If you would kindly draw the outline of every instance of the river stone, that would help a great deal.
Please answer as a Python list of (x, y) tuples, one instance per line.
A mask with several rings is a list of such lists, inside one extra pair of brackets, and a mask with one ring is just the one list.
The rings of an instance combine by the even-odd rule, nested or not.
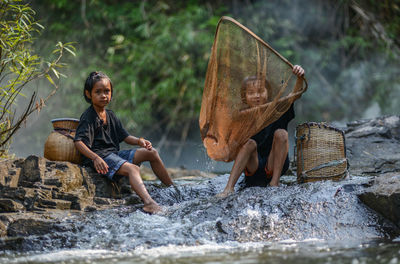
[(20, 203), (14, 201), (10, 199), (4, 198), (0, 198), (0, 212), (15, 212), (24, 211), (25, 209), (25, 207)]
[(359, 194), (359, 197), (362, 202), (371, 208), (385, 217), (390, 220), (400, 228), (400, 173), (388, 173), (376, 177), (371, 187), (361, 194)]
[(7, 235), (10, 237), (23, 236), (38, 235), (42, 235), (47, 234), (53, 232), (61, 232), (66, 230), (62, 227), (53, 222), (55, 221), (40, 219), (25, 218), (21, 219), (18, 219), (8, 225)]
[(41, 158), (37, 156), (31, 155), (25, 159), (22, 165), (22, 169), (21, 174), (18, 185), (20, 186), (27, 187), (33, 187), (36, 182), (41, 182), (43, 181), (46, 169), (46, 164), (45, 159)]

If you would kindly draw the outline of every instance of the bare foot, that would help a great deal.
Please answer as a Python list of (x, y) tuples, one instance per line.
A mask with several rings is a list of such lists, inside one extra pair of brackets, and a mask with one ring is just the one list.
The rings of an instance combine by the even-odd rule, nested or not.
[(222, 192), (217, 194), (216, 197), (221, 198), (225, 198), (230, 195), (233, 194), (234, 191), (232, 190), (225, 190)]
[(155, 202), (150, 202), (152, 203), (144, 204), (143, 209), (146, 212), (152, 214), (154, 214), (162, 211), (162, 208)]
[(269, 186), (274, 187), (278, 187), (279, 185), (279, 181), (277, 182), (271, 181), (269, 185)]

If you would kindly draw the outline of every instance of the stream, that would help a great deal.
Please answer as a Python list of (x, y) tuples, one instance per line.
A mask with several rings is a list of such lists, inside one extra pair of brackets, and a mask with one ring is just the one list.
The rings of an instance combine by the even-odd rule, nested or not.
[(148, 189), (153, 198), (165, 208), (161, 214), (150, 215), (143, 212), (138, 205), (126, 205), (113, 209), (68, 215), (63, 222), (64, 230), (43, 236), (32, 236), (24, 242), (21, 251), (0, 251), (0, 263), (254, 263), (389, 263), (394, 264), (400, 262), (400, 237), (392, 233), (395, 229), (392, 224), (382, 218), (359, 201), (357, 194), (363, 191), (371, 178), (354, 176), (340, 182), (324, 181), (302, 184), (297, 184), (294, 177), (284, 175), (281, 179), (281, 186), (274, 188), (244, 188), (239, 183), (234, 194), (224, 199), (215, 197), (224, 187), (229, 175), (225, 174), (212, 179), (196, 179), (176, 180), (177, 187), (162, 188), (153, 183), (146, 183)]

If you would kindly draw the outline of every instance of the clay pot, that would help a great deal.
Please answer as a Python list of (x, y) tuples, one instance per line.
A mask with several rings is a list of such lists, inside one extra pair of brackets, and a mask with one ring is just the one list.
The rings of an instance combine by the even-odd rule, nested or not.
[(79, 119), (67, 118), (59, 118), (51, 120), (54, 130), (50, 134), (47, 139), (44, 146), (44, 157), (50, 160), (57, 161), (67, 161), (78, 164), (81, 162), (81, 155), (75, 147), (73, 140), (75, 136), (75, 132), (77, 127), (79, 123)]

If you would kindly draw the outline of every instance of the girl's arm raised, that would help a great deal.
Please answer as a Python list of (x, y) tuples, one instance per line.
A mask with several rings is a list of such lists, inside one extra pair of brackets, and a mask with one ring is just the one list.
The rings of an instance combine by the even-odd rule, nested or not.
[(106, 162), (99, 156), (87, 147), (82, 141), (79, 140), (74, 142), (75, 146), (81, 154), (85, 156), (93, 161), (94, 167), (98, 173), (102, 174), (106, 174), (108, 171), (108, 166)]

